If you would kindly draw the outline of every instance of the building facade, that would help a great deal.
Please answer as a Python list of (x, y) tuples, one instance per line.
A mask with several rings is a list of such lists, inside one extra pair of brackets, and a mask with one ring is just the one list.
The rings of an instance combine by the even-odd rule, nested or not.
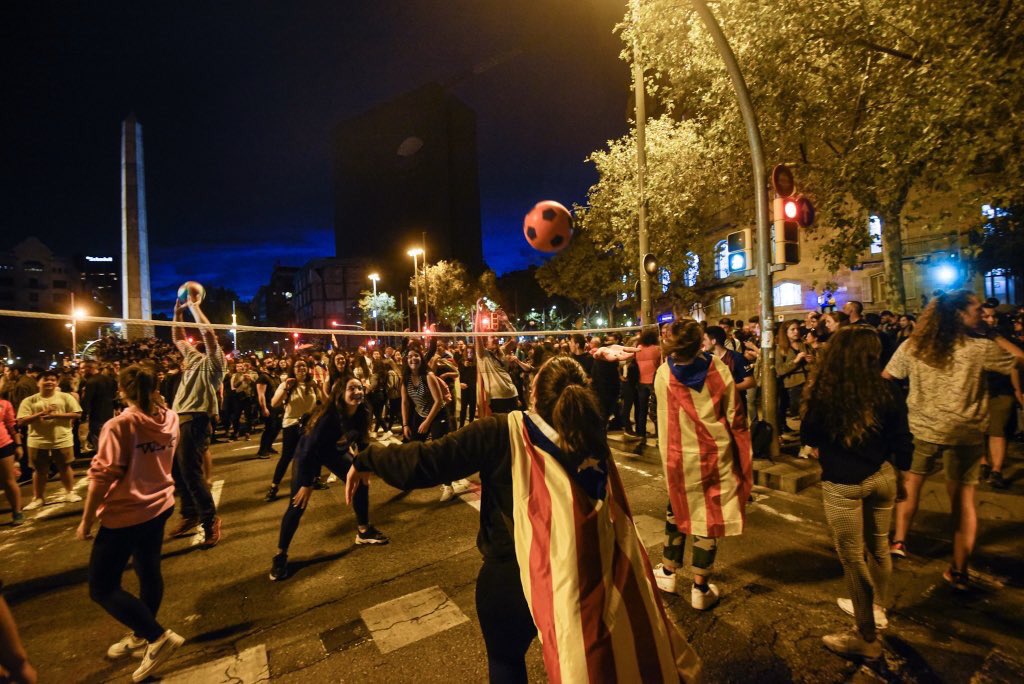
[(35, 312), (70, 313), (72, 296), (81, 294), (81, 277), (78, 269), (72, 260), (55, 254), (39, 238), (31, 237), (23, 240), (13, 247), (0, 253), (0, 308)]
[(122, 292), (120, 280), (120, 268), (119, 257), (112, 255), (76, 255), (74, 261), (79, 273), (80, 281), (80, 288), (84, 297), (92, 300), (96, 306), (97, 315), (117, 317), (121, 315), (122, 307)]
[(295, 314), (293, 303), (295, 288), (295, 278), (300, 270), (298, 267), (276, 265), (272, 272), (269, 283), (259, 288), (252, 302), (252, 314), (255, 322), (273, 326), (287, 326), (295, 320)]
[(299, 268), (294, 277), (294, 290), (291, 300), (295, 316), (295, 324), (299, 327), (324, 329), (349, 328), (362, 325), (362, 315), (358, 305), (362, 292), (369, 289), (370, 283), (367, 278), (371, 264), (368, 260), (355, 258), (325, 258), (311, 261)]
[[(928, 198), (924, 203), (927, 216), (901, 222), (905, 308), (908, 313), (919, 313), (937, 292), (960, 288), (971, 289), (982, 298), (994, 297), (1004, 304), (1020, 304), (1024, 300), (1019, 263), (980, 272), (972, 266), (970, 257), (972, 246), (970, 223), (948, 222), (944, 225), (933, 220), (948, 210), (941, 196)], [(829, 239), (828, 230), (818, 226), (814, 232), (801, 231), (801, 261), (773, 273), (773, 300), (777, 319), (796, 318), (811, 310), (822, 311), (834, 305), (839, 310), (849, 300), (861, 301), (868, 312), (889, 309), (883, 261), (882, 226), (879, 217), (870, 216), (863, 227), (871, 240), (854, 266), (832, 274), (818, 254), (820, 246)], [(712, 251), (696, 268), (682, 274), (660, 274), (665, 290), (678, 278), (688, 284), (701, 286), (700, 302), (689, 313), (699, 319), (716, 320), (721, 317), (748, 319), (759, 314), (760, 296), (755, 272), (730, 273), (726, 237), (740, 227), (724, 220), (721, 227), (709, 233)], [(978, 208), (975, 225), (994, 217), (999, 210), (986, 205)], [(755, 244), (749, 253), (756, 254), (756, 227), (750, 225)], [(667, 309), (662, 300), (660, 311)]]
[(413, 247), (425, 248), (428, 262), (455, 258), (464, 264), (472, 275), (480, 275), (483, 265), (475, 112), (438, 85), (434, 83), (396, 98), (335, 127), (333, 145), (336, 251), (338, 257), (371, 259), (385, 283), (408, 282), (413, 264), (406, 252)]

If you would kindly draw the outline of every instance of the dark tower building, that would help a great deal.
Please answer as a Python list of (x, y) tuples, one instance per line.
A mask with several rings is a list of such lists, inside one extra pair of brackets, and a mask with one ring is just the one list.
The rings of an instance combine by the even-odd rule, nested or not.
[(420, 246), (426, 232), (426, 255), (430, 264), (442, 259), (459, 259), (475, 276), (483, 269), (475, 113), (438, 84), (431, 84), (396, 98), (337, 126), (334, 133), (335, 215), (336, 255), (340, 258), (365, 258), (374, 260), (375, 267), (392, 276), (396, 284), (382, 284), (383, 289), (395, 292), (403, 290), (412, 272), (412, 262), (406, 255), (408, 248)]

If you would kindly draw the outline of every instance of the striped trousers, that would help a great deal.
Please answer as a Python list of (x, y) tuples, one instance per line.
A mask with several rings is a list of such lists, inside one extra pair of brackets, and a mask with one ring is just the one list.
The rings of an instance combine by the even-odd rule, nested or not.
[(886, 607), (892, 566), (888, 541), (888, 533), (896, 495), (896, 474), (892, 464), (884, 463), (879, 470), (858, 484), (841, 484), (822, 481), (824, 511), (843, 570), (845, 581), (853, 603), (858, 630), (868, 640), (874, 639), (876, 630), (872, 603)]

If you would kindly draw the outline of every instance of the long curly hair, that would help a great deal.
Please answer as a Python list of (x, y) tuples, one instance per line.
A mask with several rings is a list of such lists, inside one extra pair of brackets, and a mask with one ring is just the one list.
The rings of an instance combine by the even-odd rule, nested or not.
[(973, 292), (966, 290), (955, 290), (938, 296), (931, 301), (922, 313), (916, 323), (913, 331), (906, 343), (915, 358), (934, 368), (945, 368), (951, 362), (954, 349), (965, 341), (967, 334), (967, 330), (960, 315), (972, 304), (977, 302), (977, 298)]
[(837, 330), (823, 348), (804, 388), (800, 416), (804, 418), (809, 410), (819, 414), (828, 432), (837, 437), (848, 447), (862, 441), (869, 431), (877, 429), (879, 419), (893, 400), (892, 389), (880, 374), (881, 341), (874, 329), (864, 326), (849, 326)]

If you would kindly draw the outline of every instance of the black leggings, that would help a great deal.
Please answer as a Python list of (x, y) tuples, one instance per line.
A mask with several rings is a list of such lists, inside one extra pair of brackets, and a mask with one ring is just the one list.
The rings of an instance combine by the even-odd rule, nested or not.
[[(293, 468), (291, 491), (291, 496), (288, 507), (282, 517), (278, 548), (286, 553), (296, 532), (305, 509), (296, 507), (291, 503), (300, 488), (299, 479), (299, 468)], [(325, 467), (338, 477), (340, 481), (345, 482), (352, 460), (347, 452), (336, 452), (322, 458), (321, 467)], [(352, 506), (359, 526), (369, 526), (369, 506), (368, 485), (362, 483), (354, 493)]]
[(527, 683), (525, 655), (536, 634), (536, 629), (523, 591), (517, 563), (513, 560), (505, 562), (485, 560), (478, 576), (476, 588), (476, 604), (478, 617), (486, 647), (490, 683)]
[(296, 423), (284, 428), (282, 434), (282, 447), (280, 456), (276, 465), (273, 480), (273, 485), (280, 485), (291, 463), (301, 435), (301, 427)]
[[(101, 526), (93, 544), (88, 571), (90, 597), (117, 620), (132, 630), (135, 635), (153, 643), (166, 631), (155, 619), (163, 597), (163, 583), (161, 571), (161, 555), (165, 524), (174, 509), (170, 508), (156, 518), (141, 524), (123, 528), (107, 528)], [(140, 596), (136, 597), (122, 589), (121, 580), (130, 558), (139, 581)]]
[(271, 409), (270, 415), (264, 418), (264, 430), (261, 436), (259, 451), (262, 454), (269, 454), (275, 440), (280, 432), (281, 428), (282, 415), (277, 411)]
[(385, 426), (387, 431), (390, 432), (396, 420), (401, 424), (401, 411), (402, 401), (400, 395), (399, 397), (389, 398), (387, 401), (387, 408)]
[(461, 401), (458, 425), (461, 428), (468, 422), (474, 421), (476, 410), (476, 395), (475, 391), (463, 391), (461, 395)]
[(435, 416), (426, 434), (419, 433), (419, 427), (425, 419), (413, 410), (410, 413), (410, 425), (411, 441), (426, 441), (428, 438), (433, 439), (438, 439), (448, 433), (450, 429), (447, 412), (443, 407)]

